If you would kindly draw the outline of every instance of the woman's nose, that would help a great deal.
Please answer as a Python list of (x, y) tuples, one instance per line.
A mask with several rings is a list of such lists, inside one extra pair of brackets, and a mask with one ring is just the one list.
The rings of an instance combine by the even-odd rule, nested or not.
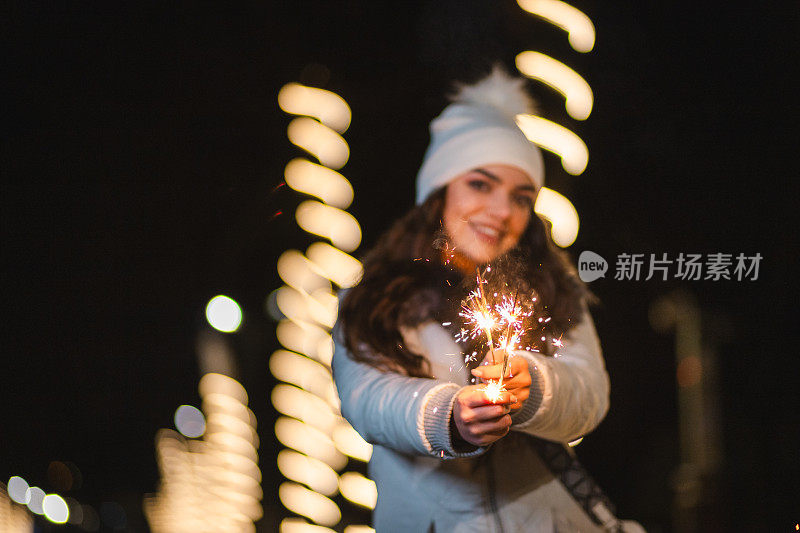
[(499, 220), (504, 221), (510, 217), (511, 213), (511, 199), (505, 194), (498, 193), (498, 194), (493, 195), (489, 211), (492, 216)]

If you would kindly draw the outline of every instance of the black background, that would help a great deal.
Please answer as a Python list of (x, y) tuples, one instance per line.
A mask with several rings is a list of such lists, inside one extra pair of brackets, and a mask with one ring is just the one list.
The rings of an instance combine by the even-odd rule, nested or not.
[(352, 212), (363, 225), (365, 251), (384, 228), (413, 204), (413, 179), (427, 144), (427, 123), (441, 110), (450, 80), (472, 80), (498, 59), (511, 67), (515, 54), (527, 49), (543, 51), (575, 68), (592, 84), (596, 107), (587, 122), (575, 122), (566, 115), (561, 97), (532, 82), (544, 116), (576, 130), (590, 148), (589, 167), (580, 177), (566, 174), (553, 154), (545, 154), (548, 185), (569, 197), (581, 215), (581, 232), (570, 253), (591, 249), (613, 262), (618, 253), (762, 253), (758, 281), (615, 281), (612, 275), (591, 285), (603, 304), (593, 310), (612, 381), (612, 409), (602, 426), (577, 448), (582, 459), (619, 507), (620, 516), (636, 518), (652, 531), (671, 531), (672, 474), (679, 461), (673, 336), (653, 331), (647, 319), (650, 303), (678, 287), (694, 293), (703, 312), (704, 340), (717, 351), (724, 460), (704, 514), (704, 531), (790, 531), (798, 520), (798, 360), (796, 336), (796, 155), (798, 10), (791, 2), (734, 8), (729, 3), (572, 3), (590, 16), (598, 30), (595, 50), (583, 55), (569, 48), (564, 32), (525, 13), (513, 1), (444, 1), (436, 2), (148, 3), (21, 2), (3, 7), (4, 81), (2, 163), (2, 380), (0, 432), (0, 479), (17, 474), (49, 491), (46, 468), (52, 460), (73, 461), (82, 472), (83, 486), (69, 494), (84, 503), (121, 502), (131, 531), (146, 531), (140, 498), (157, 487), (153, 440), (157, 428), (170, 426), (177, 405), (198, 404), (195, 344), (208, 298), (221, 292), (236, 298), (245, 310), (244, 328), (230, 339), (239, 354), (241, 375), (260, 423), (266, 513), (259, 530), (274, 530), (282, 512), (275, 493), (280, 480), (275, 465), (267, 355), (278, 346), (263, 301), (279, 285), (274, 262), (286, 248), (304, 249), (312, 240), (296, 227), (291, 214), (301, 195), (280, 186), (285, 162), (301, 153), (285, 139), (289, 117), (277, 108), (277, 90), (290, 80), (334, 90), (348, 101), (354, 116), (346, 137), (352, 157), (342, 171), (356, 189)]

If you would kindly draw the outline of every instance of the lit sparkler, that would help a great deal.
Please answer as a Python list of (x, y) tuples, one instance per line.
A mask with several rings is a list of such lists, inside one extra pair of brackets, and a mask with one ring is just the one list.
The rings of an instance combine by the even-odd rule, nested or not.
[(488, 400), (493, 403), (497, 403), (501, 398), (501, 394), (506, 390), (503, 384), (502, 380), (489, 380), (483, 390)]
[[(478, 287), (471, 293), (463, 304), (460, 314), (465, 320), (468, 330), (461, 329), (460, 339), (464, 341), (467, 337), (475, 339), (482, 335), (486, 336), (487, 347), (492, 356), (492, 362), (496, 365), (493, 330), (506, 326), (504, 334), (498, 338), (498, 347), (503, 350), (502, 371), (501, 376), (505, 376), (508, 368), (508, 362), (509, 352), (517, 347), (520, 337), (524, 330), (522, 322), (523, 318), (529, 316), (532, 312), (524, 312), (522, 308), (518, 303), (517, 292), (512, 299), (502, 294), (499, 304), (489, 305), (484, 288), (486, 281), (478, 269), (476, 279)], [(493, 402), (499, 401), (501, 393), (505, 390), (502, 377), (497, 380), (489, 380), (484, 390), (489, 400)], [(498, 296), (497, 292), (492, 296)]]

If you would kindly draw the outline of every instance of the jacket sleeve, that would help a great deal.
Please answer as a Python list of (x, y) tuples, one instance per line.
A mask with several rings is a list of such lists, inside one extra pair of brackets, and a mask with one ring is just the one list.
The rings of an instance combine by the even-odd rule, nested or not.
[(334, 380), (341, 403), (341, 414), (368, 443), (387, 447), (406, 454), (424, 455), (445, 458), (467, 457), (482, 454), (487, 448), (471, 446), (469, 450), (455, 451), (451, 438), (451, 420), (456, 397), (462, 387), (456, 384), (425, 378), (408, 377), (391, 371), (384, 371), (354, 360), (341, 341), (338, 327), (334, 331), (335, 346), (332, 364)]
[(555, 356), (549, 357), (536, 352), (519, 351), (515, 354), (527, 358), (532, 379), (530, 395), (521, 409), (512, 416), (512, 430), (521, 431), (545, 439), (558, 442), (569, 442), (594, 430), (606, 415), (609, 407), (610, 384), (597, 335), (590, 314), (586, 310), (583, 319), (567, 333), (563, 347), (557, 349)]

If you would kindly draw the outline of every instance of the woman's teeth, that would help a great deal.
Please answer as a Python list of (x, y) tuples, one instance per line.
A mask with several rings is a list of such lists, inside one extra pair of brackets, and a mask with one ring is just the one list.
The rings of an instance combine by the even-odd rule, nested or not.
[(473, 225), (474, 229), (479, 233), (491, 238), (496, 239), (500, 237), (501, 231), (496, 228), (491, 227), (482, 225)]

